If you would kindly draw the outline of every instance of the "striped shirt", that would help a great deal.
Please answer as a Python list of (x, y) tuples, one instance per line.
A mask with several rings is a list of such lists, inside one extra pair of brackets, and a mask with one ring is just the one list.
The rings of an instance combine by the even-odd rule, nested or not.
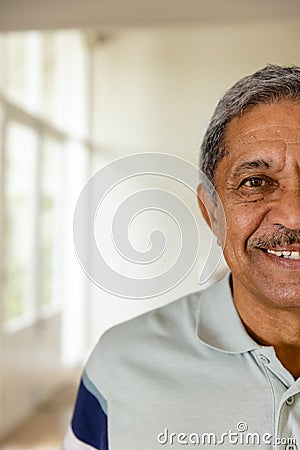
[(234, 306), (228, 276), (205, 291), (197, 292), (110, 329), (102, 336), (90, 357), (83, 374), (71, 425), (64, 442), (64, 450), (147, 450), (192, 448), (222, 445), (222, 449), (250, 448), (300, 450), (300, 379), (295, 380), (278, 359), (273, 347), (257, 345), (247, 333)]

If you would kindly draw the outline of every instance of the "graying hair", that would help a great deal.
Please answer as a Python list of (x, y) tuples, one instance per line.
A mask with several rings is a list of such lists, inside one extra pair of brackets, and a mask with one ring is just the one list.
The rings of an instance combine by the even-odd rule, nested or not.
[(206, 190), (215, 202), (215, 172), (218, 162), (222, 159), (226, 152), (225, 136), (227, 127), (232, 119), (236, 117), (240, 117), (244, 112), (261, 104), (267, 104), (274, 103), (284, 100), (300, 100), (300, 67), (297, 66), (285, 67), (270, 64), (251, 75), (244, 77), (236, 83), (226, 92), (217, 105), (202, 141), (200, 159), (200, 169), (205, 175), (202, 181)]

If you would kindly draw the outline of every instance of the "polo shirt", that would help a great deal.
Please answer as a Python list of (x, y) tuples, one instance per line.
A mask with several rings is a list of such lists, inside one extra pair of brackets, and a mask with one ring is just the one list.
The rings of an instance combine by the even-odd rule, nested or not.
[(212, 446), (227, 449), (280, 449), (293, 450), (300, 449), (300, 377), (297, 381), (277, 358), (273, 347), (259, 345), (247, 334), (233, 302), (228, 275), (224, 279), (205, 290), (194, 293), (110, 329), (102, 336), (87, 362), (82, 378), (71, 425), (64, 442), (64, 450), (135, 450), (192, 449)]

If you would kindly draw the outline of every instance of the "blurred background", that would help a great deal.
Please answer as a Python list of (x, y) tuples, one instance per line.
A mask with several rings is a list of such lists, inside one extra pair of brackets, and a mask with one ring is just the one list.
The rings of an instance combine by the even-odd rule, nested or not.
[[(197, 219), (202, 238), (199, 259), (190, 274), (174, 289), (154, 299), (139, 301), (120, 299), (95, 287), (81, 270), (73, 246), (72, 224), (75, 205), (81, 190), (92, 174), (109, 162), (126, 155), (148, 151), (170, 153), (197, 164), (199, 144), (212, 111), (222, 93), (239, 78), (269, 63), (288, 65), (300, 63), (300, 4), (298, 0), (254, 0), (248, 3), (237, 0), (172, 0), (145, 2), (134, 0), (55, 0), (44, 2), (36, 0), (0, 0), (0, 237), (0, 449), (58, 449), (69, 421), (76, 388), (82, 365), (101, 334), (112, 325), (198, 289), (197, 274), (207, 252), (208, 231), (198, 213), (195, 197), (182, 192), (182, 186), (174, 187), (175, 192), (184, 198)], [(169, 245), (176, 245), (178, 237), (166, 218), (155, 214), (136, 225), (132, 238), (136, 246), (142, 248), (149, 230), (164, 227), (170, 231)], [(150, 184), (145, 178), (118, 190), (107, 206), (107, 211), (126, 194)], [(127, 270), (108, 247), (107, 254), (120, 272)], [(104, 210), (99, 220), (107, 220)]]

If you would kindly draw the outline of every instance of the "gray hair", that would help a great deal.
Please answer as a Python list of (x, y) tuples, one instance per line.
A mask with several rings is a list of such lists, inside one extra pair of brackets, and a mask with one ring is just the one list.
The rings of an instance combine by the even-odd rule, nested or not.
[(208, 182), (204, 176), (202, 181), (206, 190), (215, 202), (214, 181), (215, 171), (218, 163), (226, 153), (225, 136), (227, 127), (232, 119), (236, 117), (240, 117), (244, 112), (261, 104), (267, 104), (274, 103), (284, 100), (300, 100), (300, 67), (296, 66), (286, 67), (275, 65), (267, 65), (267, 66), (251, 75), (245, 77), (240, 80), (229, 89), (220, 100), (214, 112), (205, 134), (201, 145), (200, 168), (209, 181)]

